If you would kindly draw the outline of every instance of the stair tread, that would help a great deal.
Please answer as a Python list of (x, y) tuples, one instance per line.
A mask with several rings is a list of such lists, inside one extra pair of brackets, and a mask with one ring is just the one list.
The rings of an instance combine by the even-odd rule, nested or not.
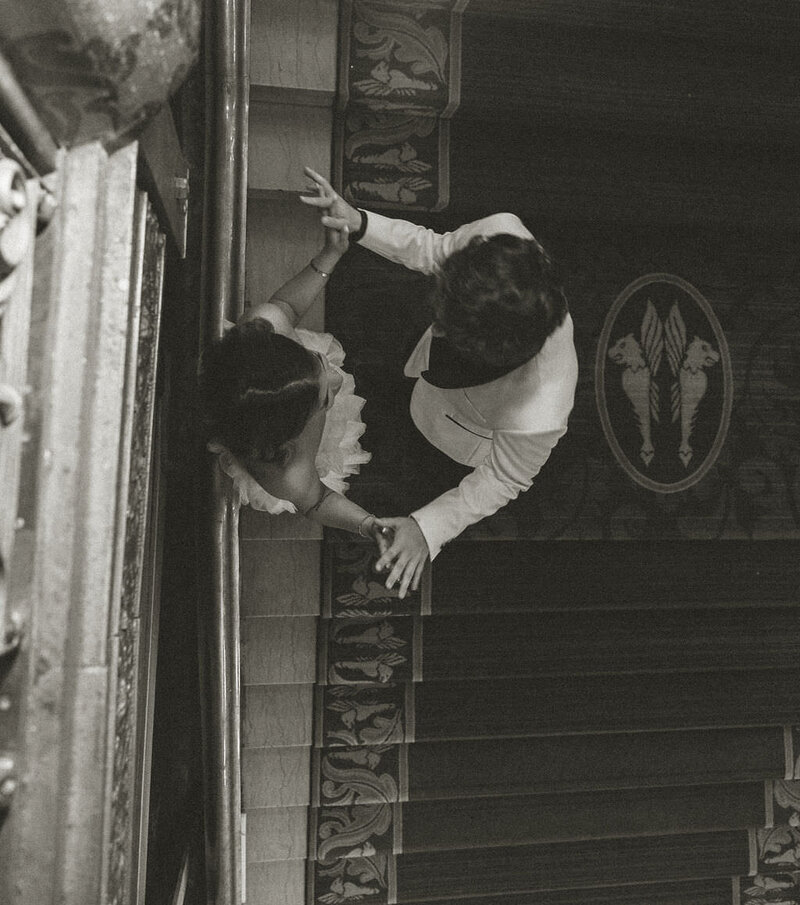
[(479, 541), (461, 540), (449, 545), (435, 561), (433, 573), (434, 608), (437, 613), (475, 612), (476, 606), (486, 612), (529, 610), (653, 609), (701, 605), (705, 607), (768, 605), (797, 606), (800, 583), (800, 558), (796, 554), (796, 544), (790, 541), (760, 542), (757, 568), (754, 564), (753, 546), (750, 542), (727, 541), (713, 546), (663, 540), (657, 544), (634, 544), (572, 541), (540, 542), (527, 540)]
[(419, 853), (397, 856), (398, 902), (432, 900), (456, 893), (475, 895), (532, 890), (564, 889), (647, 882), (729, 877), (748, 874), (750, 867), (749, 834), (742, 830), (703, 833), (532, 845), (506, 848)]
[[(538, 843), (704, 832), (766, 826), (767, 820), (764, 782), (751, 782), (603, 791), (499, 796), (492, 798), (457, 799), (405, 802), (402, 809), (402, 843), (395, 842), (395, 848), (405, 853), (474, 848), (509, 847)], [(359, 813), (370, 816), (376, 804), (362, 803), (354, 805), (348, 799), (341, 798), (320, 806), (319, 824), (339, 828), (357, 820)]]
[(443, 681), (425, 681), (415, 687), (415, 735), (417, 739), (525, 736), (610, 731), (785, 725), (794, 722), (800, 709), (800, 669), (788, 669), (775, 672), (764, 670), (713, 673), (640, 674), (629, 676), (576, 676), (511, 679)]
[(327, 633), (326, 670), (320, 670), (320, 680), (340, 684), (359, 679), (360, 655), (380, 653), (388, 644), (395, 644), (400, 652), (411, 650), (421, 637), (421, 669), (413, 674), (415, 680), (607, 673), (794, 668), (800, 660), (800, 608), (764, 607), (752, 610), (687, 608), (682, 610), (587, 613), (578, 620), (571, 612), (477, 614), (468, 616), (426, 614), (420, 624), (409, 617), (391, 616), (362, 620), (326, 619), (320, 624)]

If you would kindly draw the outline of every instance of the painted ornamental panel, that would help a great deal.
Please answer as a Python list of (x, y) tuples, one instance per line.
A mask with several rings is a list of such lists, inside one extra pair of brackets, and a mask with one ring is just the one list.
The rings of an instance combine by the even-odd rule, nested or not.
[(395, 3), (384, 0), (343, 0), (340, 6), (339, 83), (334, 152), (334, 173), (339, 189), (348, 200), (373, 207), (440, 211), (449, 201), (449, 121), (460, 104), (461, 55), (461, 15), (469, 0), (404, 0)]
[(618, 463), (632, 479), (647, 489), (662, 493), (682, 491), (697, 483), (713, 465), (726, 438), (733, 397), (732, 370), (725, 336), (709, 303), (691, 284), (672, 274), (656, 273), (641, 277), (623, 290), (608, 313), (598, 345), (595, 390), (603, 431)]

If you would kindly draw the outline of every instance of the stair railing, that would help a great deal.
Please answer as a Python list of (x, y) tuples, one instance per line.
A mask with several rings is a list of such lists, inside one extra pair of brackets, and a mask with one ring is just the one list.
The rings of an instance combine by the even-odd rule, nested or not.
[[(200, 488), (206, 508), (198, 560), (205, 572), (200, 587), (200, 652), (203, 725), (206, 816), (206, 867), (207, 901), (215, 905), (239, 905), (243, 900), (241, 822), (238, 508), (232, 499), (229, 484), (209, 455)], [(203, 229), (203, 326), (200, 339), (203, 346), (222, 336), (226, 319), (235, 320), (243, 308), (247, 177), (247, 136), (249, 81), (249, 0), (212, 0), (205, 5), (205, 171)]]

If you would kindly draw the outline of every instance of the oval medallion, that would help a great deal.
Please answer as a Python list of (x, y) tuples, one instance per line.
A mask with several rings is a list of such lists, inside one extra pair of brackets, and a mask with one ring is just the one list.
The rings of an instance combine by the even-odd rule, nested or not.
[(625, 288), (613, 304), (605, 320), (598, 346), (595, 371), (596, 400), (605, 436), (619, 464), (638, 484), (664, 494), (684, 490), (699, 481), (715, 463), (728, 431), (733, 394), (732, 372), (727, 343), (719, 323), (707, 300), (688, 282), (672, 274), (656, 273), (639, 278)]

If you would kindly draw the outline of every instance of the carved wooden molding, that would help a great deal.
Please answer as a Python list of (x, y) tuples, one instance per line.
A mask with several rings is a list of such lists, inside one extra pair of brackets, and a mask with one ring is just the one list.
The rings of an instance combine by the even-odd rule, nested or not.
[(25, 5), (0, 0), (0, 32), (4, 51), (18, 79), (55, 141), (69, 147), (97, 139), (109, 147), (119, 147), (140, 129), (179, 86), (198, 57), (202, 4), (197, 0), (53, 0), (29, 0)]
[[(0, 515), (0, 555), (8, 559), (15, 528), (22, 432), (23, 399), (26, 389), (28, 334), (30, 315), (30, 283), (32, 268), (30, 257), (33, 247), (34, 226), (37, 190), (35, 184), (27, 181), (22, 167), (10, 158), (0, 157), (0, 493), (9, 503)], [(4, 598), (0, 596), (0, 633), (5, 632), (6, 620)]]
[(157, 467), (153, 460), (153, 443), (156, 373), (163, 275), (165, 238), (149, 203), (141, 195), (139, 201), (146, 215), (136, 266), (140, 273), (140, 284), (132, 290), (141, 297), (133, 302), (138, 307), (138, 329), (129, 338), (129, 359), (133, 365), (126, 393), (129, 402), (125, 432), (130, 438), (126, 516), (125, 520), (117, 666), (113, 762), (111, 784), (111, 816), (108, 890), (105, 899), (111, 905), (125, 905), (131, 886), (140, 874), (139, 858), (144, 840), (139, 838), (143, 777), (150, 772), (142, 746), (142, 708), (146, 705), (147, 691), (140, 683), (142, 652), (147, 650), (150, 621), (143, 578), (155, 565), (144, 561), (149, 533), (153, 528), (149, 521), (152, 468)]

